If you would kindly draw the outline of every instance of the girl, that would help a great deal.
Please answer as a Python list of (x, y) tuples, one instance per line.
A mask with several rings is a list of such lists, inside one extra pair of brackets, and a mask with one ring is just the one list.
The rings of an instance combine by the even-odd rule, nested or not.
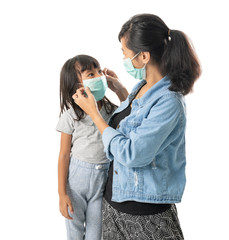
[(61, 142), (58, 165), (58, 188), (60, 204), (60, 212), (66, 219), (66, 224), (68, 240), (77, 240), (86, 239), (101, 240), (101, 216), (102, 198), (108, 170), (109, 162), (105, 155), (101, 135), (99, 131), (89, 116), (78, 106), (73, 101), (72, 96), (79, 87), (84, 86), (88, 86), (96, 99), (99, 112), (107, 122), (116, 107), (116, 106), (105, 97), (105, 92), (107, 88), (107, 81), (101, 69), (98, 61), (92, 57), (85, 55), (78, 55), (69, 60), (63, 65), (60, 76), (60, 100), (61, 116), (57, 125), (56, 130), (61, 132)]
[(167, 25), (157, 16), (150, 14), (140, 14), (134, 16), (123, 25), (119, 35), (124, 57), (124, 65), (128, 73), (141, 81), (137, 83), (128, 97), (114, 113), (108, 125), (98, 111), (92, 94), (86, 87), (87, 99), (82, 93), (83, 89), (78, 89), (73, 97), (77, 105), (84, 109), (98, 127), (101, 133), (107, 157), (113, 161), (110, 168), (104, 197), (103, 214), (103, 239), (142, 239), (146, 240), (155, 239), (184, 239), (178, 218), (175, 204), (181, 201), (186, 183), (185, 170), (186, 163), (185, 144), (186, 110), (184, 96), (191, 92), (194, 84), (201, 74), (201, 68), (197, 57), (186, 35), (181, 31), (169, 29)]

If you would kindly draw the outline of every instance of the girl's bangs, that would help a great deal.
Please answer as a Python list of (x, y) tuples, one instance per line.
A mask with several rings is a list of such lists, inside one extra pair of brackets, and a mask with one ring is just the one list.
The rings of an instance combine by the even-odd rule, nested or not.
[(77, 60), (80, 65), (81, 68), (80, 69), (81, 73), (85, 71), (86, 70), (91, 70), (93, 68), (100, 68), (100, 65), (98, 61), (94, 58), (90, 56), (86, 55), (78, 55)]

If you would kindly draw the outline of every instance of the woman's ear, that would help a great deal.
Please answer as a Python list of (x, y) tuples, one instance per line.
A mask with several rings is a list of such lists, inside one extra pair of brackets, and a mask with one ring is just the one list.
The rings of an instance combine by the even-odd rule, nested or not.
[(150, 60), (150, 52), (142, 52), (142, 60), (144, 64), (147, 64)]

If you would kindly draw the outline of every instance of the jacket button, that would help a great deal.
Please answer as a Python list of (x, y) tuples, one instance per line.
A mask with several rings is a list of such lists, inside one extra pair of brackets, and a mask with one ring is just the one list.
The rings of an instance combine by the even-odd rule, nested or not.
[(114, 173), (115, 171), (115, 174), (119, 174), (118, 173), (115, 169)]

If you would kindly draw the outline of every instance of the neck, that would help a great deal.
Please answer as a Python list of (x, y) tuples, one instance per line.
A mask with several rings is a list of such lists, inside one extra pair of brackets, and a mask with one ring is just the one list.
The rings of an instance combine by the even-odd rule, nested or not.
[(146, 69), (146, 78), (147, 84), (146, 84), (149, 88), (151, 87), (163, 78), (162, 74), (159, 71), (158, 67), (149, 64)]

